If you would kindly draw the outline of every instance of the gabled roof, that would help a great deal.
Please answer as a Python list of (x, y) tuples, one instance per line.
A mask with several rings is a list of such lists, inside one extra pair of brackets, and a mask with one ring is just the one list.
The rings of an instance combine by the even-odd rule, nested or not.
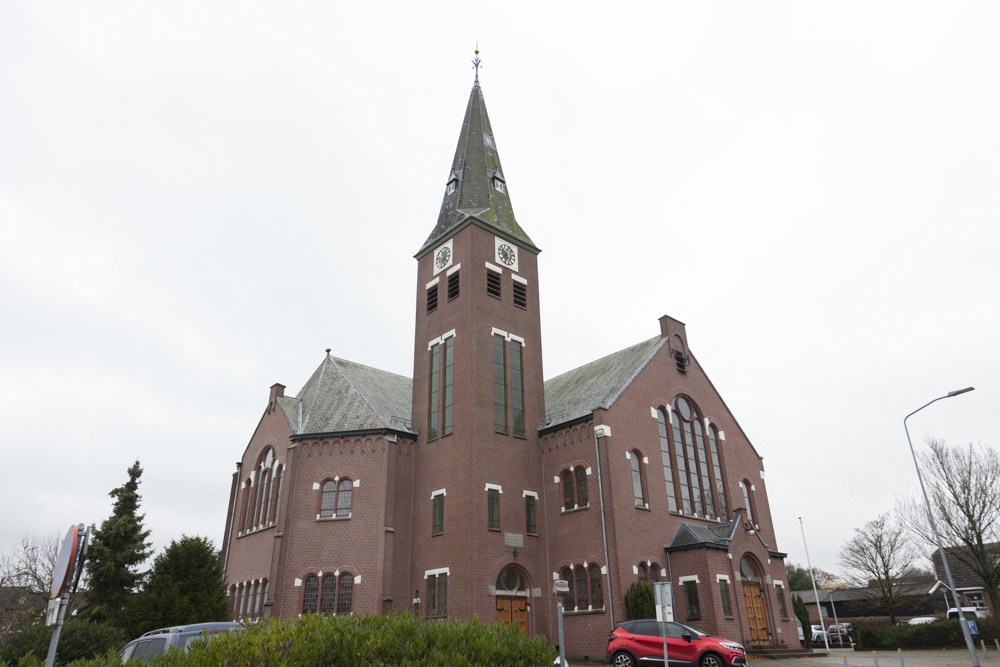
[(459, 184), (453, 193), (445, 193), (436, 226), (418, 252), (417, 258), (467, 224), (476, 224), (535, 252), (540, 251), (516, 221), (507, 186), (502, 193), (494, 188), (491, 179), (495, 174), (504, 179), (493, 134), (482, 93), (477, 79), (470, 96), (452, 166), (449, 172), (448, 183), (457, 175)]
[(388, 429), (403, 432), (416, 433), (410, 422), (412, 395), (412, 379), (334, 357), (328, 354), (296, 396), (279, 398), (278, 402), (296, 435)]
[(740, 515), (738, 514), (731, 521), (714, 525), (707, 525), (693, 524), (682, 522), (675, 531), (669, 543), (663, 547), (669, 552), (698, 548), (713, 548), (727, 550), (740, 524)]
[[(956, 588), (960, 589), (983, 586), (982, 578), (974, 572), (970, 565), (973, 561), (972, 555), (968, 548), (964, 546), (945, 547), (947, 552), (949, 565), (954, 578)], [(935, 549), (931, 556), (932, 563), (937, 579), (943, 582), (948, 582), (941, 559), (940, 550)], [(1000, 543), (984, 543), (985, 551), (990, 554), (994, 563), (1000, 564)]]
[(546, 421), (540, 428), (549, 428), (587, 415), (597, 407), (609, 408), (661, 347), (666, 343), (666, 339), (658, 336), (550, 379), (544, 383), (546, 414)]

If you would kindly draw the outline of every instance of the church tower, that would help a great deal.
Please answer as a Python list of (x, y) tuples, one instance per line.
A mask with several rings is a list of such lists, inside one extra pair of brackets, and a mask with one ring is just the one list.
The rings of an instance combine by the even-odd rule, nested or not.
[(544, 514), (540, 502), (544, 482), (536, 427), (544, 418), (543, 376), (538, 293), (537, 247), (515, 219), (510, 194), (477, 75), (468, 103), (436, 226), (416, 255), (418, 265), (414, 354), (412, 421), (419, 434), (415, 448), (412, 517), (411, 587), (421, 600), (420, 615), (499, 620), (520, 625), (532, 635), (547, 631), (545, 614), (530, 611), (547, 584)]

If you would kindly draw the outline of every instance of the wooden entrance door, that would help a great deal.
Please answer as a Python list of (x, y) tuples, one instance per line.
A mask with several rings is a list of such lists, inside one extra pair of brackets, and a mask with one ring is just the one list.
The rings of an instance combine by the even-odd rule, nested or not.
[(768, 632), (762, 596), (759, 583), (743, 581), (743, 589), (746, 609), (748, 618), (751, 644), (763, 644), (768, 643)]
[(497, 596), (496, 600), (497, 622), (507, 625), (515, 625), (527, 634), (527, 598), (516, 596)]

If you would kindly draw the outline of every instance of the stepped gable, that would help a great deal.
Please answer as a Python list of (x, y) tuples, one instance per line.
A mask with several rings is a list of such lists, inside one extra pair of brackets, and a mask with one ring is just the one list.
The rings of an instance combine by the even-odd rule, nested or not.
[(328, 353), (320, 365), (295, 397), (280, 397), (278, 402), (295, 433), (299, 435), (387, 429), (416, 434), (410, 422), (412, 398), (412, 379), (346, 360), (333, 357)]
[(655, 337), (550, 379), (544, 383), (545, 403), (547, 415), (546, 422), (540, 428), (550, 428), (589, 414), (597, 407), (609, 408), (628, 386), (654, 355), (667, 341), (660, 336)]

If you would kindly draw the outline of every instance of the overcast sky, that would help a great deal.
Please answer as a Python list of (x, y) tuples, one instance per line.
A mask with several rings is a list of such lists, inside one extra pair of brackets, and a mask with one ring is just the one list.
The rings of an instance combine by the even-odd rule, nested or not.
[(0, 3), (0, 454), (0, 547), (27, 533), (64, 533), (71, 523), (103, 521), (132, 461), (141, 460), (143, 509), (157, 549), (187, 533), (222, 540), (232, 473), (278, 381), (296, 393), (330, 348), (336, 356), (411, 376), (416, 253), (435, 224), (473, 77), (470, 61), (477, 39), (485, 66), (480, 76), (517, 219), (538, 246), (546, 378), (656, 335), (663, 313), (686, 322), (690, 346), (763, 458), (778, 547), (803, 564), (802, 515), (814, 565), (836, 572), (838, 547), (860, 526), (918, 488), (901, 421), (907, 413), (949, 390), (975, 385), (976, 392), (935, 404), (910, 421), (916, 445), (926, 436), (1000, 446), (998, 419), (1000, 104), (1000, 5), (993, 3), (491, 3), (29, 2)]

